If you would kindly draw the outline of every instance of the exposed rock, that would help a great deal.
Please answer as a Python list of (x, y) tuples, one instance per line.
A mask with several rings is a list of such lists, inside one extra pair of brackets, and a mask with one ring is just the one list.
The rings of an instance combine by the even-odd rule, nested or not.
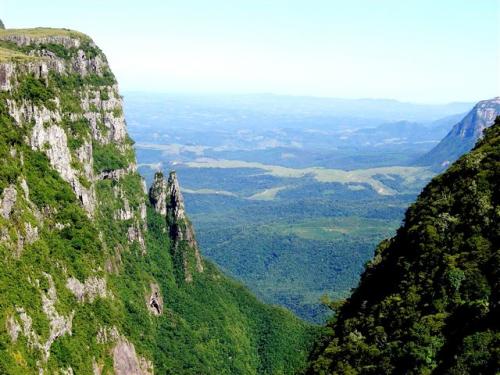
[(152, 205), (156, 212), (162, 215), (166, 216), (167, 210), (167, 184), (164, 178), (163, 173), (157, 172), (155, 174), (153, 183), (149, 191), (149, 199)]
[(144, 237), (143, 232), (136, 222), (135, 224), (134, 224), (128, 228), (127, 237), (130, 242), (134, 242), (134, 241), (138, 242), (139, 245), (143, 254), (144, 254), (146, 253), (146, 249)]
[(128, 199), (124, 196), (122, 198), (123, 204), (124, 206), (118, 210), (117, 211), (113, 217), (117, 220), (129, 220), (133, 218), (133, 212), (130, 206)]
[(17, 196), (17, 191), (14, 185), (11, 185), (4, 189), (4, 190), (0, 199), (0, 212), (1, 216), (5, 219), (9, 219), (13, 208), (16, 202)]
[(24, 225), (24, 233), (17, 233), (18, 240), (17, 241), (17, 249), (15, 255), (16, 258), (19, 258), (25, 246), (26, 245), (34, 244), (33, 243), (39, 239), (38, 227), (32, 225), (27, 221)]
[(173, 256), (179, 258), (183, 266), (184, 280), (189, 283), (193, 280), (191, 268), (189, 261), (192, 252), (195, 260), (194, 268), (198, 272), (203, 272), (204, 268), (202, 259), (196, 239), (192, 224), (186, 216), (185, 211), (184, 201), (177, 178), (176, 173), (170, 171), (168, 182), (166, 182), (162, 173), (158, 171), (155, 175), (154, 180), (149, 192), (149, 199), (155, 210), (166, 217), (166, 223), (173, 248)]
[(87, 139), (76, 151), (76, 156), (83, 168), (83, 175), (89, 182), (93, 181), (94, 177), (93, 162), (93, 150), (92, 143)]
[[(117, 199), (121, 200), (123, 206), (116, 210), (113, 217), (117, 220), (130, 220), (134, 218), (138, 218), (145, 224), (147, 212), (146, 206), (144, 202), (140, 203), (138, 207), (136, 208), (131, 207), (129, 201), (121, 188), (117, 184), (113, 189), (114, 194)], [(148, 227), (144, 224), (142, 232), (146, 232)], [(133, 240), (138, 240), (138, 237), (131, 233)]]
[[(197, 272), (203, 272), (204, 268), (199, 248), (197, 243), (193, 226), (186, 216), (185, 211), (184, 201), (177, 178), (175, 171), (170, 172), (167, 187), (167, 224), (169, 225), (171, 238), (172, 238), (176, 247), (178, 247), (181, 241), (185, 241), (189, 247), (193, 250), (196, 264), (195, 265)], [(184, 255), (184, 261), (186, 277), (186, 281), (191, 281), (192, 277), (189, 271), (187, 261), (188, 257)]]
[(8, 62), (3, 62), (5, 63), (0, 63), (0, 91), (11, 91), (12, 89), (11, 78), (14, 74), (14, 63)]
[(54, 52), (43, 49), (38, 50), (33, 50), (29, 52), (29, 56), (38, 56), (43, 58), (47, 63), (48, 69), (57, 72), (58, 74), (62, 74), (66, 73), (66, 64), (64, 59), (58, 57)]
[(100, 327), (98, 331), (96, 339), (97, 343), (102, 344), (104, 344), (118, 341), (121, 337), (119, 332), (117, 328), (114, 326), (112, 327)]
[[(106, 87), (103, 92), (94, 89), (90, 89), (81, 94), (81, 106), (84, 111), (83, 115), (90, 123), (93, 138), (104, 144), (115, 142), (119, 144), (123, 143), (127, 136), (125, 119), (123, 113), (123, 103), (122, 99), (118, 94), (118, 85)], [(103, 93), (104, 91), (107, 99), (103, 99)]]
[[(37, 63), (43, 63), (45, 71), (53, 70), (60, 74), (70, 72), (78, 74), (83, 77), (89, 74), (94, 74), (101, 75), (108, 67), (106, 60), (99, 54), (92, 56), (87, 56), (84, 50), (79, 48), (81, 44), (81, 39), (62, 35), (55, 35), (44, 37), (21, 35), (1, 35), (0, 39), (12, 42), (22, 47), (33, 46), (33, 50), (26, 52), (30, 56), (44, 58)], [(53, 52), (42, 47), (49, 43), (62, 45), (72, 52), (72, 57), (68, 60), (59, 57)], [(90, 47), (95, 47), (94, 43), (89, 41)]]
[(153, 375), (154, 373), (154, 367), (153, 362), (148, 360), (144, 357), (140, 357), (139, 359), (140, 363), (140, 367), (144, 375)]
[(0, 242), (8, 242), (10, 240), (10, 236), (8, 230), (5, 226), (2, 226), (0, 229)]
[(494, 123), (495, 119), (500, 113), (500, 97), (496, 97), (491, 99), (478, 102), (474, 107), (459, 123), (454, 126), (446, 137), (447, 138), (453, 138), (463, 140), (471, 140), (474, 145), (476, 140), (482, 137), (484, 129), (490, 126)]
[[(69, 149), (67, 136), (61, 126), (62, 118), (59, 98), (54, 98), (55, 110), (50, 110), (43, 106), (34, 105), (30, 102), (20, 102), (7, 98), (9, 113), (20, 127), (31, 122), (35, 124), (29, 141), (32, 148), (46, 153), (52, 166), (60, 173), (63, 179), (69, 183), (88, 214), (92, 217), (95, 210), (96, 200), (94, 185), (92, 141), (87, 138), (83, 145), (72, 154)], [(107, 62), (102, 54), (87, 56), (85, 51), (80, 48), (83, 42), (91, 47), (96, 47), (90, 39), (81, 34), (68, 31), (67, 35), (55, 35), (45, 36), (8, 34), (0, 36), (0, 40), (6, 40), (24, 47), (33, 45), (33, 49), (27, 53), (40, 58), (17, 63), (13, 61), (0, 63), (0, 91), (11, 91), (17, 84), (18, 78), (28, 73), (47, 81), (50, 69), (62, 75), (67, 71), (76, 73), (83, 77), (91, 72), (100, 75), (107, 69)], [(90, 120), (93, 139), (103, 143), (115, 142), (119, 149), (123, 151), (131, 147), (126, 141), (127, 137), (126, 126), (122, 108), (122, 99), (118, 93), (117, 84), (96, 89), (88, 87), (81, 95), (81, 104), (84, 114), (73, 113), (69, 114), (71, 121), (76, 121), (84, 117)], [(53, 52), (42, 47), (48, 44), (59, 44), (70, 50), (71, 61), (58, 56)], [(137, 171), (134, 164), (124, 170), (108, 171), (99, 178), (119, 179), (123, 174)], [(83, 170), (76, 170), (72, 163), (78, 161)], [(105, 134), (100, 131), (105, 128)]]
[[(88, 188), (84, 187), (80, 181), (80, 172), (76, 170), (72, 167), (72, 157), (68, 145), (67, 136), (63, 128), (55, 124), (62, 122), (62, 119), (59, 111), (52, 111), (44, 107), (40, 107), (24, 103), (19, 107), (13, 100), (8, 101), (10, 115), (21, 125), (25, 123), (35, 122), (30, 139), (30, 144), (33, 149), (43, 151), (47, 156), (51, 164), (60, 174), (62, 178), (70, 184), (83, 206), (91, 216), (94, 211), (96, 202), (95, 193), (93, 187)], [(88, 166), (84, 168), (84, 177), (90, 180), (92, 179), (92, 147), (90, 142), (86, 142), (77, 152), (77, 157), (81, 164)], [(47, 124), (53, 124), (48, 127)]]
[(102, 375), (103, 366), (102, 364), (98, 364), (95, 360), (95, 357), (92, 362), (93, 375)]
[[(46, 124), (60, 123), (62, 119), (59, 110), (50, 110), (43, 106), (38, 106), (34, 105), (30, 102), (23, 101), (22, 103), (18, 103), (14, 100), (8, 99), (7, 102), (9, 109), (9, 113), (14, 119), (19, 126), (29, 123), (34, 122), (35, 125), (42, 126)], [(59, 103), (57, 98), (53, 101), (58, 107)]]
[(186, 220), (184, 201), (175, 171), (171, 171), (169, 175), (167, 186), (167, 216), (170, 217), (172, 222), (177, 222), (182, 220)]
[(154, 283), (150, 283), (150, 288), (151, 290), (149, 298), (147, 302), (147, 306), (151, 313), (152, 313), (157, 316), (161, 315), (163, 311), (163, 300), (158, 284)]
[[(186, 254), (182, 254), (182, 262), (184, 270), (184, 281), (188, 283), (192, 282), (193, 280), (193, 276), (191, 271), (189, 267), (189, 262), (187, 257)], [(178, 251), (178, 247), (176, 250)]]
[(151, 362), (137, 356), (134, 345), (128, 342), (125, 338), (121, 338), (113, 349), (113, 366), (116, 375), (144, 375), (153, 374), (153, 366)]
[(109, 99), (100, 101), (100, 108), (106, 112), (113, 112), (116, 110), (121, 111), (122, 109), (123, 104), (121, 98), (116, 96), (116, 91), (117, 93), (119, 87), (115, 86), (113, 87), (109, 87), (107, 96), (108, 94)]
[(147, 211), (146, 204), (144, 202), (139, 205), (139, 213), (141, 220), (145, 221), (147, 217)]
[[(94, 146), (111, 144), (123, 153), (131, 154), (132, 146), (127, 134), (122, 102), (117, 85), (105, 85), (112, 79), (104, 56), (89, 39), (79, 33), (61, 30), (61, 35), (41, 36), (50, 32), (0, 35), (0, 39), (20, 45), (26, 56), (7, 62), (0, 62), (0, 89), (13, 122), (12, 126), (22, 128), (22, 141), (33, 150), (45, 154), (51, 166), (70, 186), (90, 217), (97, 216), (98, 203), (106, 207), (100, 212), (115, 211), (115, 220), (129, 220), (127, 234), (128, 240), (137, 242), (144, 254), (147, 209), (143, 198), (137, 198), (146, 184), (136, 185), (138, 192), (133, 197), (125, 195), (124, 177), (138, 171), (135, 161), (125, 168), (106, 171), (98, 175), (94, 169)], [(94, 264), (93, 254), (88, 255), (97, 275), (80, 280), (71, 276), (72, 266), (62, 258), (61, 251), (50, 252), (49, 257), (55, 268), (43, 266), (45, 270), (54, 269), (54, 281), (51, 275), (44, 273), (41, 280), (37, 269), (23, 269), (19, 275), (24, 283), (28, 280), (30, 290), (40, 290), (40, 298), (33, 299), (33, 306), (19, 306), (19, 300), (10, 301), (4, 317), (7, 343), (16, 351), (29, 362), (29, 371), (36, 366), (41, 374), (47, 373), (49, 367), (53, 373), (73, 374), (78, 369), (68, 361), (48, 361), (53, 343), (61, 336), (72, 334), (74, 311), (61, 313), (60, 306), (67, 306), (73, 297), (55, 288), (62, 281), (78, 302), (74, 309), (87, 309), (79, 304), (95, 302), (99, 298), (113, 299), (103, 271), (119, 272), (120, 258), (124, 245), (123, 240), (114, 242), (114, 249), (108, 249), (97, 225), (89, 229), (98, 231), (101, 241), (102, 257), (107, 260), (103, 268), (98, 266), (103, 258)], [(40, 234), (50, 239), (59, 237), (69, 241), (76, 235), (66, 228), (82, 224), (71, 221), (75, 216), (80, 220), (79, 211), (70, 206), (67, 212), (45, 203), (35, 206), (37, 184), (28, 186), (23, 168), (16, 184), (3, 189), (0, 195), (0, 216), (10, 222), (0, 228), (0, 240), (15, 249), (17, 244), (18, 256), (27, 245), (38, 240)], [(153, 374), (153, 364), (137, 354), (133, 345), (114, 327), (102, 327), (101, 322), (92, 329), (100, 328), (95, 341), (104, 346), (99, 354), (89, 353), (88, 366), (93, 354), (92, 371), (96, 375), (108, 370), (109, 356), (113, 356), (115, 373), (120, 374)], [(159, 286), (151, 283), (147, 303), (153, 314), (162, 314), (163, 302)], [(96, 192), (97, 184), (116, 187), (118, 195), (98, 202)], [(40, 97), (17, 91), (25, 83), (40, 88)], [(10, 157), (18, 159), (23, 165), (23, 148), (16, 144), (10, 148)], [(64, 76), (45, 91), (39, 83), (53, 83), (54, 73)], [(9, 336), (13, 344), (28, 346), (20, 350), (8, 342)], [(25, 79), (28, 75), (41, 81), (36, 83)], [(59, 246), (58, 241), (48, 241), (47, 246)], [(112, 179), (111, 184), (98, 182), (104, 179)], [(89, 132), (84, 129), (86, 118), (88, 122)], [(68, 301), (58, 301), (58, 293), (61, 299), (70, 297)], [(94, 74), (101, 76), (105, 73), (104, 79), (97, 79)], [(66, 76), (71, 85), (64, 85)], [(94, 232), (84, 238), (94, 238)], [(125, 223), (119, 223), (120, 231)]]
[(35, 36), (19, 34), (7, 34), (0, 36), (0, 39), (12, 42), (20, 46), (36, 45), (45, 44), (58, 44), (62, 45), (66, 48), (79, 48), (81, 44), (81, 40), (76, 37), (72, 37), (68, 35), (61, 35), (39, 36)]
[(82, 76), (85, 76), (90, 73), (94, 73), (100, 75), (101, 75), (104, 67), (105, 63), (99, 55), (92, 57), (87, 57), (84, 50), (79, 49), (76, 54), (72, 59), (71, 64), (74, 72), (78, 73)]
[(84, 283), (81, 283), (78, 279), (71, 277), (67, 279), (66, 286), (75, 296), (80, 303), (87, 302), (92, 303), (98, 297), (102, 298), (106, 298), (108, 295), (106, 284), (106, 279), (93, 276), (86, 279)]
[(113, 112), (106, 112), (104, 115), (104, 124), (109, 130), (109, 138), (114, 142), (123, 142), (126, 136), (126, 132), (125, 121), (123, 114), (122, 114), (117, 117), (116, 118)]
[(56, 229), (61, 230), (62, 230), (70, 226), (72, 224), (68, 223), (65, 223), (65, 224), (57, 222), (56, 222), (54, 226), (55, 226)]
[(50, 355), (50, 349), (54, 341), (59, 337), (65, 334), (71, 335), (72, 326), (73, 312), (67, 317), (62, 316), (56, 311), (55, 306), (57, 300), (57, 296), (55, 286), (51, 276), (48, 274), (44, 273), (49, 285), (47, 292), (42, 292), (42, 309), (49, 321), (49, 336), (46, 341), (42, 343), (40, 336), (33, 330), (31, 318), (21, 306), (16, 309), (22, 324), (22, 334), (26, 337), (29, 347), (35, 349), (39, 350), (42, 352), (44, 360), (47, 361)]
[(6, 329), (8, 333), (11, 338), (12, 342), (16, 342), (19, 335), (22, 331), (22, 329), (19, 323), (15, 320), (14, 315), (13, 317), (12, 315), (7, 318), (6, 323)]
[(105, 171), (101, 172), (97, 178), (101, 180), (109, 179), (117, 181), (123, 177), (124, 176), (130, 173), (135, 173), (137, 170), (137, 166), (135, 163), (131, 163), (127, 168), (111, 170), (109, 171)]
[(23, 243), (27, 244), (31, 244), (38, 240), (39, 236), (38, 231), (38, 227), (34, 227), (28, 222), (29, 223), (25, 223), (25, 232), (23, 240)]
[[(35, 117), (35, 125), (33, 129), (31, 140), (31, 145), (33, 149), (41, 150), (45, 152), (51, 164), (60, 174), (62, 178), (70, 184), (86, 211), (91, 215), (94, 213), (96, 202), (95, 193), (92, 187), (88, 188), (84, 187), (80, 181), (77, 171), (71, 165), (72, 159), (70, 151), (68, 147), (67, 137), (65, 131), (60, 127), (56, 125), (52, 125), (48, 127), (44, 126), (43, 118)], [(81, 160), (90, 160), (93, 156), (91, 155), (81, 156)]]
[(72, 331), (72, 322), (74, 314), (74, 310), (68, 317), (61, 316), (56, 310), (55, 305), (57, 301), (57, 296), (55, 286), (51, 276), (48, 274), (44, 274), (49, 284), (49, 288), (46, 294), (42, 292), (42, 308), (49, 321), (50, 331), (49, 336), (43, 347), (46, 360), (49, 356), (52, 343), (59, 337), (65, 334), (71, 335)]
[(21, 321), (22, 327), (22, 334), (26, 337), (27, 341), (29, 347), (34, 349), (43, 350), (43, 345), (40, 344), (40, 338), (32, 328), (32, 320), (31, 318), (22, 307), (19, 307), (15, 309), (18, 314)]
[(60, 372), (62, 375), (74, 375), (74, 373), (72, 367), (68, 367), (67, 369), (61, 369)]
[(21, 181), (20, 185), (23, 190), (25, 199), (28, 200), (29, 200), (29, 188), (25, 179), (23, 178)]
[(18, 82), (17, 77), (28, 74), (32, 75), (36, 78), (43, 80), (47, 83), (48, 73), (51, 68), (46, 59), (40, 59), (34, 58), (30, 61), (26, 61), (22, 63), (11, 62), (0, 62), (0, 91), (12, 91), (17, 86)]
[(500, 97), (496, 97), (491, 99), (478, 102), (474, 107), (461, 121), (454, 125), (448, 134), (432, 149), (417, 160), (417, 164), (439, 166), (442, 168), (446, 167), (465, 153), (471, 150), (475, 144), (477, 140), (481, 138), (485, 129), (489, 127), (494, 123), (496, 116), (500, 115)]

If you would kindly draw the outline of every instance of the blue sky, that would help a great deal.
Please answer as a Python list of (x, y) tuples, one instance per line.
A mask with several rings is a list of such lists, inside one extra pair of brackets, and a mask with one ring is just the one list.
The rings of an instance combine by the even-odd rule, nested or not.
[(218, 93), (268, 93), (356, 98), (392, 98), (401, 100), (432, 103), (454, 101), (474, 101), (500, 95), (500, 0), (406, 0), (343, 0), (267, 0), (144, 0), (140, 1), (114, 0), (50, 0), (1, 0), (0, 17), (9, 28), (42, 26), (65, 27), (80, 30), (90, 35), (105, 52), (123, 90)]

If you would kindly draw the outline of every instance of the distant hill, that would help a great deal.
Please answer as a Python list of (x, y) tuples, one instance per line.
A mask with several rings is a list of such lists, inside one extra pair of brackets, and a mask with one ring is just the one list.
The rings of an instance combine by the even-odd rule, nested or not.
[(442, 168), (447, 166), (463, 154), (471, 150), (477, 140), (481, 137), (483, 130), (493, 124), (495, 117), (500, 114), (500, 97), (496, 97), (492, 99), (479, 102), (461, 121), (457, 123), (440, 143), (417, 161), (417, 165), (428, 165)]
[[(255, 114), (265, 114), (265, 116), (286, 116), (290, 118), (298, 118), (302, 120), (295, 124), (291, 123), (288, 127), (304, 127), (303, 118), (321, 117), (328, 118), (328, 127), (345, 127), (347, 123), (357, 127), (375, 126), (385, 122), (407, 121), (418, 122), (430, 122), (459, 113), (466, 113), (475, 103), (456, 102), (441, 104), (425, 104), (404, 102), (388, 99), (349, 99), (321, 97), (262, 94), (232, 95), (228, 94), (195, 94), (189, 95), (131, 92), (125, 92), (125, 96), (132, 103), (137, 103), (142, 110), (156, 102), (167, 103), (171, 106), (177, 107), (181, 104), (189, 105), (189, 114), (193, 114), (197, 110), (210, 108), (212, 110), (221, 109), (225, 111), (248, 112)], [(258, 126), (262, 126), (261, 120)]]
[(358, 287), (344, 304), (332, 303), (337, 315), (330, 324), (331, 331), (318, 346), (309, 374), (498, 374), (500, 370), (500, 334), (498, 317), (500, 313), (500, 254), (497, 247), (500, 242), (499, 210), (500, 174), (500, 116), (494, 125), (485, 131), (484, 137), (471, 152), (463, 156), (444, 173), (431, 181), (424, 189), (416, 202), (407, 210), (404, 224), (393, 238), (383, 241), (379, 246), (373, 259), (366, 267)]
[(400, 121), (383, 123), (375, 127), (362, 128), (354, 131), (350, 136), (356, 139), (357, 142), (363, 142), (376, 144), (377, 142), (390, 141), (396, 142), (403, 141), (411, 143), (416, 142), (435, 141), (441, 139), (448, 133), (452, 126), (458, 122), (465, 115), (463, 114), (449, 116), (427, 123), (421, 123), (410, 121)]

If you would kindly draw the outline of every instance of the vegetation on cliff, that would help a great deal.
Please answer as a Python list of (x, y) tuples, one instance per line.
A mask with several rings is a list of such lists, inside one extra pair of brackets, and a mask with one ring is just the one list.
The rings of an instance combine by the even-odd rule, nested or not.
[(343, 305), (333, 304), (338, 313), (329, 326), (331, 331), (318, 346), (309, 372), (320, 374), (380, 374), (384, 373), (425, 374), (492, 374), (500, 371), (500, 336), (498, 320), (500, 313), (499, 293), (500, 289), (500, 194), (500, 117), (486, 132), (471, 152), (463, 156), (444, 173), (433, 179), (406, 213), (405, 221), (395, 237), (380, 243), (374, 258), (367, 266), (359, 285), (352, 295)]
[(177, 279), (171, 241), (164, 216), (156, 213), (147, 200), (143, 182), (136, 170), (132, 143), (127, 135), (118, 88), (104, 56), (88, 37), (68, 29), (0, 30), (0, 49), (7, 51), (0, 62), (0, 269), (0, 374), (52, 373), (185, 374), (292, 374), (303, 369), (316, 330), (284, 310), (262, 304), (241, 285), (224, 276), (211, 263), (204, 261), (204, 272), (193, 274), (192, 282), (184, 283)]

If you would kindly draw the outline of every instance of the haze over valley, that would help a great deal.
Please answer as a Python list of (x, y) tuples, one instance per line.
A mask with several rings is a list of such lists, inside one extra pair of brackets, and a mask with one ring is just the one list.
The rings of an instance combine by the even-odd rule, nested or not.
[(469, 375), (500, 374), (500, 125), (500, 1), (414, 0), (347, 1), (232, 0), (191, 1), (53, 0), (49, 2), (2, 0), (0, 4), (0, 375)]
[(440, 105), (427, 105), (368, 99), (354, 100), (270, 95), (184, 95), (125, 92), (125, 108), (130, 134), (135, 141), (140, 173), (150, 182), (155, 171), (176, 169), (180, 180), (188, 209), (195, 226), (203, 254), (213, 260), (225, 271), (242, 281), (266, 302), (283, 305), (305, 319), (316, 322), (324, 321), (330, 312), (320, 301), (325, 294), (334, 299), (345, 298), (356, 284), (366, 261), (370, 259), (377, 243), (394, 234), (408, 206), (436, 171), (428, 166), (415, 164), (418, 159), (433, 148), (473, 107), (475, 103), (455, 103)]

